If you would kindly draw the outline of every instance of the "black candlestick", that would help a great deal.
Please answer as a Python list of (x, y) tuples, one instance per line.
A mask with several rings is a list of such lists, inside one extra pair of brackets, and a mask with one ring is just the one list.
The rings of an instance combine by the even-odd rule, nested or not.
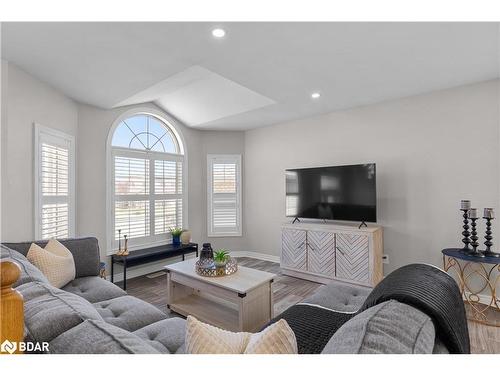
[(118, 253), (121, 253), (121, 229), (118, 229), (119, 240), (117, 241), (119, 241), (118, 244), (119, 245), (118, 249)]
[(491, 251), (491, 247), (493, 244), (491, 240), (493, 239), (492, 235), (491, 226), (491, 221), (492, 219), (488, 217), (484, 217), (485, 220), (486, 218), (486, 230), (485, 234), (486, 234), (484, 237), (486, 241), (484, 243), (486, 247), (486, 251), (483, 251), (484, 256), (493, 257), (500, 257), (500, 254), (495, 252)]
[(471, 218), (471, 241), (472, 239), (471, 245), (473, 249), (468, 251), (467, 253), (472, 256), (479, 257), (484, 257), (485, 255), (477, 250), (477, 248), (479, 245), (478, 241), (477, 243), (478, 238), (476, 228), (476, 222), (477, 218)]
[(468, 252), (471, 250), (469, 246), (470, 242), (471, 242), (469, 238), (470, 235), (468, 221), (468, 209), (461, 209), (462, 212), (463, 210), (463, 224), (464, 222), (463, 229), (464, 229), (462, 233), (463, 237), (462, 241), (464, 244), (463, 251)]

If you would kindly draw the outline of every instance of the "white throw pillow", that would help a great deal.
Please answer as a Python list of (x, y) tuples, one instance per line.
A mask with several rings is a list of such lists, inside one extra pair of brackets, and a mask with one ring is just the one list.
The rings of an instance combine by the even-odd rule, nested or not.
[(26, 258), (43, 273), (49, 281), (51, 285), (57, 288), (61, 288), (71, 281), (75, 279), (76, 272), (74, 260), (72, 253), (63, 245), (58, 241), (54, 239), (50, 239), (44, 249), (32, 242)]
[(237, 333), (224, 330), (199, 321), (194, 316), (188, 316), (187, 321), (185, 345), (187, 354), (297, 354), (298, 350), (295, 335), (285, 320), (282, 319), (258, 333), (238, 332)]

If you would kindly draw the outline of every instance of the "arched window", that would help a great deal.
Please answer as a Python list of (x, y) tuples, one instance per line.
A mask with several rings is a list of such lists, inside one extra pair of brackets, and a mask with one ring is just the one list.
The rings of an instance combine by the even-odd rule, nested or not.
[(112, 131), (111, 143), (110, 184), (111, 191), (110, 210), (111, 248), (114, 253), (118, 245), (119, 232), (122, 238), (127, 235), (130, 249), (164, 242), (169, 236), (169, 228), (182, 228), (185, 203), (184, 168), (185, 163), (184, 146), (175, 128), (166, 120), (150, 113), (138, 113), (120, 120)]

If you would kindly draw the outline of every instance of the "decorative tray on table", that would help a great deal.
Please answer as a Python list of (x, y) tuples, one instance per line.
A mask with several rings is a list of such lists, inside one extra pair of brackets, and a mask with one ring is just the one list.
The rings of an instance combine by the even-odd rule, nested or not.
[(236, 260), (231, 257), (224, 266), (216, 266), (212, 259), (208, 259), (198, 260), (195, 264), (195, 272), (201, 276), (210, 277), (218, 277), (230, 275), (235, 273), (238, 268)]

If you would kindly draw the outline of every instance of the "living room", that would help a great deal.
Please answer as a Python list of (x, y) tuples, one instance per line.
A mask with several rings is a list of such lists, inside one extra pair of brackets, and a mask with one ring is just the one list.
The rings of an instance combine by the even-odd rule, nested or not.
[(500, 209), (499, 23), (495, 22), (242, 22), (230, 17), (228, 21), (92, 22), (1, 22), (1, 246), (2, 308), (1, 352), (63, 354), (350, 354), (500, 354), (500, 262), (495, 215)]

